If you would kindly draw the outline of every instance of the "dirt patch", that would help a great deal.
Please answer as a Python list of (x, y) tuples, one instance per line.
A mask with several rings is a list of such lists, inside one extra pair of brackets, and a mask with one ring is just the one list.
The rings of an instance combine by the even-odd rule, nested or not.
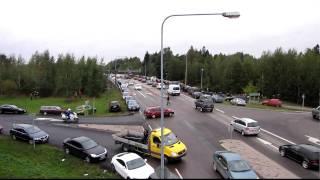
[(227, 139), (225, 140), (221, 140), (220, 143), (222, 147), (229, 151), (235, 152), (239, 154), (245, 159), (249, 162), (252, 167), (261, 177), (261, 178), (268, 179), (300, 179), (298, 176), (292, 173), (277, 163), (256, 150), (248, 145), (242, 141), (236, 140)]

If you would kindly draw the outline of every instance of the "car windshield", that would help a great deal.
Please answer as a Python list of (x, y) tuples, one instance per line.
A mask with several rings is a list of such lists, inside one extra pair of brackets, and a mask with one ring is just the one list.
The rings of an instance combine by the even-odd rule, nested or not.
[(128, 102), (129, 106), (133, 106), (137, 105), (136, 101), (131, 101), (131, 100)]
[(231, 172), (232, 171), (237, 172), (241, 172), (250, 170), (250, 168), (248, 164), (247, 165), (246, 161), (240, 160), (233, 160), (235, 161), (231, 161), (229, 164)]
[(141, 158), (138, 158), (127, 162), (126, 165), (127, 163), (128, 170), (131, 170), (139, 168), (146, 165), (145, 161)]
[(89, 140), (84, 142), (83, 141), (82, 145), (84, 149), (90, 149), (96, 147), (98, 145), (95, 141), (91, 140)]
[(18, 108), (18, 107), (14, 105), (9, 105), (14, 108)]
[(179, 87), (174, 87), (173, 90), (179, 90)]
[(31, 127), (26, 129), (26, 131), (28, 134), (32, 134), (37, 133), (41, 131), (37, 126), (33, 126)]
[(257, 127), (258, 125), (258, 123), (256, 122), (250, 122), (252, 123), (248, 123), (248, 127)]
[(174, 133), (170, 133), (166, 135), (165, 136), (165, 142), (164, 142), (166, 146), (169, 146), (174, 144), (178, 142), (178, 140), (175, 134)]

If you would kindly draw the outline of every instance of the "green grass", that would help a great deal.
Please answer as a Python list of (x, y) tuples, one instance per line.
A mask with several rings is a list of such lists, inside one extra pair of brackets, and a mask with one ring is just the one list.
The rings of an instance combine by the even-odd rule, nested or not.
[[(43, 178), (47, 179), (58, 178), (60, 179), (65, 178), (81, 178), (92, 179), (96, 178), (103, 179), (120, 178), (113, 173), (105, 172), (100, 168), (98, 163), (93, 163), (89, 164), (78, 158), (70, 155), (65, 155), (63, 151), (57, 148), (47, 144), (36, 145), (35, 151), (32, 145), (22, 141), (15, 141), (11, 140), (8, 136), (0, 136), (0, 178), (2, 179), (31, 178)], [(84, 174), (89, 174), (85, 177)], [(63, 158), (66, 161), (62, 161)]]
[[(116, 89), (110, 89), (107, 91), (98, 98), (93, 99), (93, 98), (84, 97), (73, 100), (70, 102), (66, 101), (67, 99), (68, 98), (55, 97), (39, 98), (31, 100), (30, 98), (26, 96), (12, 97), (0, 97), (0, 104), (13, 104), (26, 109), (28, 114), (35, 113), (39, 113), (40, 107), (40, 106), (45, 105), (55, 105), (59, 106), (63, 108), (70, 108), (75, 111), (75, 108), (80, 105), (85, 104), (85, 100), (89, 100), (90, 104), (94, 103), (95, 108), (96, 107), (97, 111), (94, 115), (101, 116), (112, 116), (124, 114), (128, 114), (127, 109), (125, 102), (122, 98), (122, 94)], [(121, 106), (122, 112), (112, 113), (111, 113), (106, 109), (109, 109), (109, 102), (113, 100), (115, 100), (119, 101)]]

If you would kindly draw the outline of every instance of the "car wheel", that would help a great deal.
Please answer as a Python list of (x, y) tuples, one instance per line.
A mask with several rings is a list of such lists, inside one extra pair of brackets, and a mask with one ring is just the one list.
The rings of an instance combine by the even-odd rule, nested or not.
[(116, 171), (114, 164), (111, 164), (111, 170), (114, 174)]
[(303, 168), (308, 169), (309, 167), (308, 161), (307, 160), (303, 160), (302, 165)]
[(85, 159), (86, 164), (87, 163), (90, 163), (90, 157), (88, 155)]
[(280, 151), (280, 155), (283, 157), (285, 157), (286, 156), (285, 151), (286, 150), (281, 149)]
[(43, 112), (43, 115), (46, 116), (47, 114), (47, 112)]
[(19, 112), (17, 111), (15, 111), (15, 114), (19, 114)]
[(14, 135), (12, 135), (12, 139), (15, 140), (16, 140), (16, 136)]
[(169, 116), (172, 117), (173, 115), (173, 113), (169, 113)]
[(195, 106), (195, 110), (196, 109), (199, 107)]
[(0, 110), (0, 114), (3, 114), (3, 112), (4, 111)]
[(213, 163), (213, 170), (216, 171), (217, 171), (217, 168), (215, 163)]
[(69, 154), (70, 152), (69, 148), (65, 148), (65, 154)]
[(210, 112), (213, 112), (213, 109), (211, 109)]
[(242, 136), (245, 136), (245, 132), (243, 131), (241, 131)]
[(203, 112), (203, 108), (201, 108), (200, 111)]
[(152, 118), (156, 118), (156, 116), (154, 115), (152, 115)]

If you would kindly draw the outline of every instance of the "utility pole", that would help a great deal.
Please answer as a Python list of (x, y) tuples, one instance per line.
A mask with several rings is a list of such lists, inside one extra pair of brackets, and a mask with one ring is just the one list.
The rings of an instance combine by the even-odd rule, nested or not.
[(186, 54), (186, 62), (185, 75), (185, 85), (187, 85), (187, 59), (188, 51)]
[(145, 63), (145, 79), (146, 77), (146, 59), (144, 63)]
[(203, 71), (205, 69), (201, 68), (201, 91), (202, 89), (202, 83)]

